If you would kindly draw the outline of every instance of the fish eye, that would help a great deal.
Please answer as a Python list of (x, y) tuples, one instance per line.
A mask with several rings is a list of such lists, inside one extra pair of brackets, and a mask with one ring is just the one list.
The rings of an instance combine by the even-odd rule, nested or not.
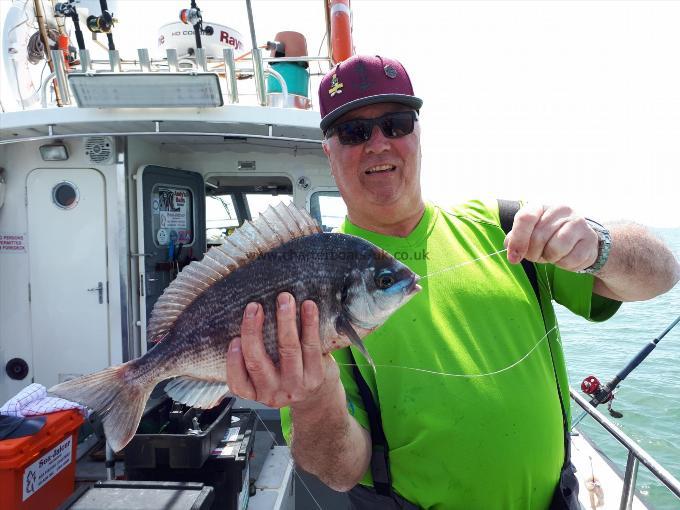
[(392, 286), (395, 282), (395, 278), (393, 274), (388, 270), (384, 270), (379, 273), (375, 278), (376, 286), (380, 289), (386, 289)]

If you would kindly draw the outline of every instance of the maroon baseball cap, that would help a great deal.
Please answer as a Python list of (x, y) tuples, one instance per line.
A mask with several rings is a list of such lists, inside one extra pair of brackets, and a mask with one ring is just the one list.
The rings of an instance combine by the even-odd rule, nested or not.
[(338, 64), (327, 73), (321, 81), (319, 88), (319, 99), (321, 118), (320, 128), (325, 132), (336, 120), (349, 111), (366, 105), (389, 102), (403, 104), (419, 111), (424, 101), (414, 96), (411, 81), (404, 67), (396, 60), (379, 56), (355, 55), (350, 58)]

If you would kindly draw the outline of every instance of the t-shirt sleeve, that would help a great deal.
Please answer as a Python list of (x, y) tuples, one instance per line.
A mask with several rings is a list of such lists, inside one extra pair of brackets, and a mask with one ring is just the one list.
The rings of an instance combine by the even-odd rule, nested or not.
[(552, 290), (554, 299), (574, 313), (590, 321), (598, 322), (606, 320), (613, 316), (621, 305), (620, 301), (613, 300), (593, 293), (594, 276), (589, 274), (571, 272), (552, 266)]
[[(348, 349), (342, 349), (332, 353), (339, 367), (341, 381), (344, 387), (347, 399), (347, 407), (349, 414), (355, 418), (360, 425), (368, 430), (370, 427), (367, 413), (364, 408), (360, 394), (352, 372), (351, 359), (349, 356)], [(291, 425), (290, 410), (287, 406), (280, 409), (281, 422), (282, 432), (287, 443), (290, 445), (291, 437)]]

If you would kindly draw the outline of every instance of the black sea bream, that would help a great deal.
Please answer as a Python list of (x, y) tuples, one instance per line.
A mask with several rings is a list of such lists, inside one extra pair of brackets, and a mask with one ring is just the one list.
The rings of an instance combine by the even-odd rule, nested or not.
[(278, 364), (276, 328), (276, 297), (282, 291), (293, 293), (298, 309), (304, 300), (310, 299), (316, 302), (319, 308), (322, 349), (327, 352), (353, 344), (366, 354), (361, 338), (379, 326), (395, 311), (419, 291), (418, 278), (411, 270), (388, 254), (365, 240), (344, 234), (324, 233), (306, 211), (281, 204), (275, 208), (270, 208), (252, 223), (247, 222), (226, 239), (223, 245), (211, 248), (203, 259), (186, 266), (157, 301), (148, 325), (147, 338), (158, 343), (141, 358), (54, 386), (49, 393), (84, 404), (101, 415), (108, 442), (115, 451), (120, 450), (133, 438), (148, 398), (156, 383), (173, 378), (165, 387), (166, 393), (176, 401), (199, 408), (215, 407), (229, 392), (226, 376), (226, 353), (231, 339), (239, 335), (243, 311), (250, 301), (260, 302), (265, 314), (264, 333), (266, 352)]

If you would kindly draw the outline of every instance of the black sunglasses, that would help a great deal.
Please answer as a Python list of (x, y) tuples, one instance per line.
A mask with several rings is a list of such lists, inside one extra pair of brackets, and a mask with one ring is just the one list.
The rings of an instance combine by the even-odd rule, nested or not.
[(412, 133), (414, 129), (415, 121), (418, 119), (416, 111), (402, 111), (396, 112), (388, 113), (380, 117), (371, 119), (353, 119), (330, 127), (325, 134), (328, 139), (336, 133), (341, 144), (346, 145), (357, 145), (367, 142), (371, 137), (375, 125), (379, 126), (385, 137), (390, 138), (399, 138)]

